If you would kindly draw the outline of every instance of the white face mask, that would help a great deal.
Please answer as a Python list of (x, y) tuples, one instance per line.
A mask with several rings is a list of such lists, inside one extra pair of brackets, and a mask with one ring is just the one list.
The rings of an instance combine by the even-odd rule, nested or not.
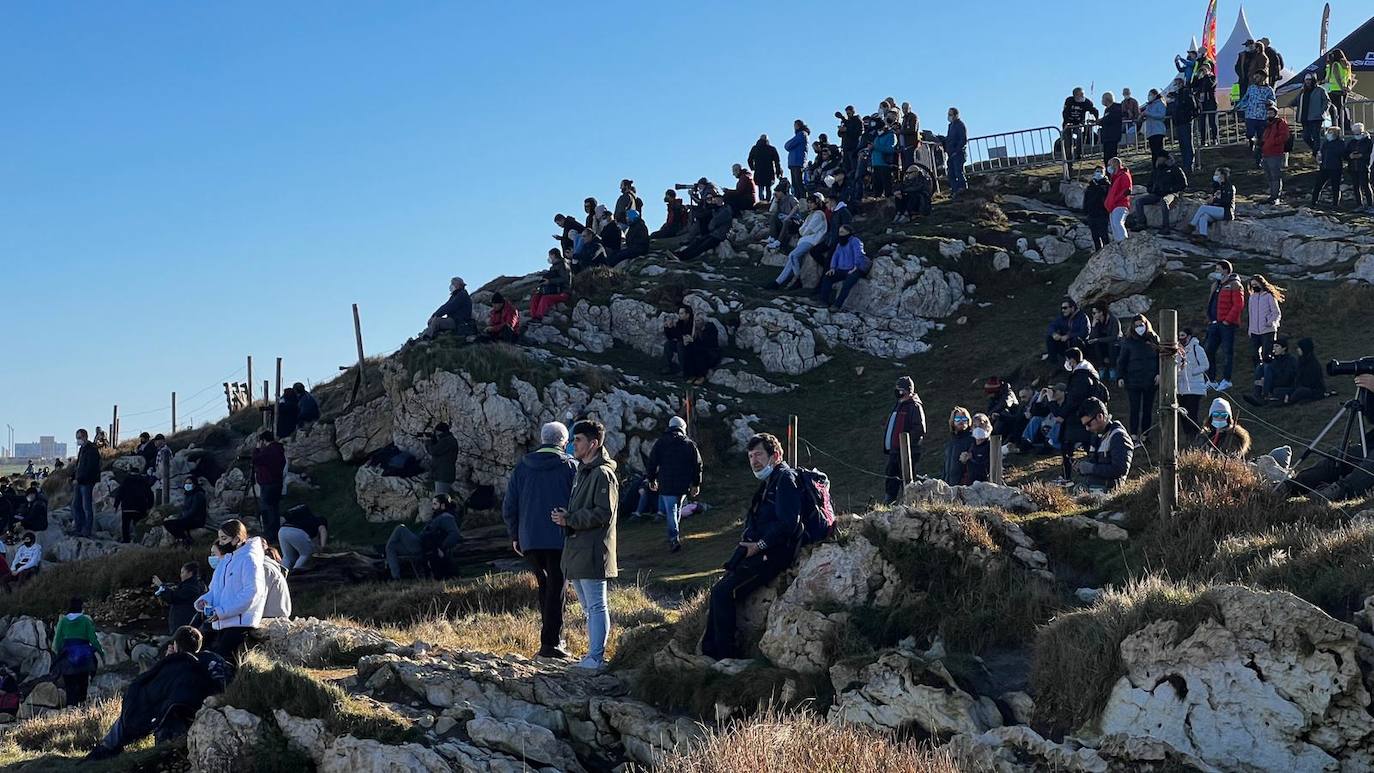
[(1212, 426), (1218, 429), (1222, 429), (1229, 426), (1229, 420), (1224, 418), (1213, 418), (1211, 421)]
[(760, 480), (765, 480), (770, 477), (774, 469), (774, 465), (770, 464), (758, 470), (754, 470), (753, 473), (756, 478)]
[(1104, 173), (1100, 171), (1094, 173), (1093, 178), (1096, 181), (1100, 181), (1104, 179)]
[(978, 440), (987, 440), (991, 433), (985, 428), (981, 427), (977, 427), (972, 430), (973, 437)]
[(1212, 178), (1214, 182), (1220, 184), (1222, 181), (1222, 176), (1218, 174), (1216, 174)]
[(194, 488), (195, 487), (191, 484), (185, 484), (183, 489), (187, 492), (191, 492)]
[(1148, 327), (1141, 325), (1137, 325), (1134, 329), (1138, 336), (1143, 336), (1146, 334)]
[(1064, 364), (1064, 370), (1070, 372), (1074, 371), (1074, 363), (1071, 361), (1066, 361)]

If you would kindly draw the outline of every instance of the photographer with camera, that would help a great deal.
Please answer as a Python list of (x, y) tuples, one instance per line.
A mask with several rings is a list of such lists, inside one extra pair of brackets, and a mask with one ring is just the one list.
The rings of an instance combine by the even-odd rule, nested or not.
[(771, 434), (755, 434), (747, 443), (749, 463), (755, 477), (761, 482), (746, 516), (744, 530), (737, 548), (724, 567), (726, 573), (713, 587), (710, 593), (706, 627), (701, 646), (702, 654), (717, 660), (739, 657), (740, 653), (736, 640), (736, 609), (750, 594), (768, 583), (796, 561), (802, 534), (801, 516), (802, 498), (796, 473), (783, 459), (781, 442)]
[(1362, 420), (1365, 433), (1363, 437), (1354, 437), (1340, 455), (1326, 455), (1314, 466), (1299, 472), (1279, 490), (1290, 497), (1313, 493), (1326, 500), (1334, 501), (1364, 496), (1374, 489), (1374, 420), (1374, 356), (1352, 361), (1331, 361), (1327, 366), (1327, 375), (1334, 376), (1353, 375), (1358, 394), (1342, 409), (1357, 412), (1348, 418), (1348, 439)]

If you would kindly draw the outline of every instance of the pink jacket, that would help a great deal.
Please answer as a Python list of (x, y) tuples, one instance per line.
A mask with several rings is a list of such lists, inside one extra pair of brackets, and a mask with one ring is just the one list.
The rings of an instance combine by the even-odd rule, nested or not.
[(1281, 312), (1278, 302), (1272, 294), (1265, 292), (1260, 292), (1251, 295), (1247, 306), (1249, 315), (1249, 334), (1258, 335), (1277, 332), (1281, 322)]

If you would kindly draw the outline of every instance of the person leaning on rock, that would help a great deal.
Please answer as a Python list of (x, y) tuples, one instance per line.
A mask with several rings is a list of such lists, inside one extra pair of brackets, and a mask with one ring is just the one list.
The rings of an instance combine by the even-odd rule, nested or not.
[(760, 482), (745, 519), (745, 527), (736, 550), (724, 567), (726, 571), (710, 591), (706, 626), (701, 645), (702, 654), (717, 660), (739, 657), (741, 653), (736, 639), (737, 609), (753, 592), (766, 585), (796, 561), (802, 533), (801, 519), (801, 494), (796, 473), (783, 459), (781, 442), (771, 434), (755, 434), (747, 443), (749, 463), (754, 475)]
[(385, 557), (391, 580), (399, 580), (402, 576), (402, 561), (424, 561), (429, 567), (433, 575), (440, 576), (447, 574), (448, 555), (464, 541), (461, 532), (462, 521), (455, 504), (448, 494), (436, 494), (431, 501), (431, 517), (418, 535), (403, 524), (395, 527), (384, 548)]

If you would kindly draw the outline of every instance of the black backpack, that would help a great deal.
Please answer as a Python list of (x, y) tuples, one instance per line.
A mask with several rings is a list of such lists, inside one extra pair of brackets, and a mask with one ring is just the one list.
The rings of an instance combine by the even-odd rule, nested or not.
[(1109, 389), (1103, 381), (1097, 376), (1089, 372), (1089, 395), (1100, 400), (1105, 404), (1109, 404), (1111, 398)]

